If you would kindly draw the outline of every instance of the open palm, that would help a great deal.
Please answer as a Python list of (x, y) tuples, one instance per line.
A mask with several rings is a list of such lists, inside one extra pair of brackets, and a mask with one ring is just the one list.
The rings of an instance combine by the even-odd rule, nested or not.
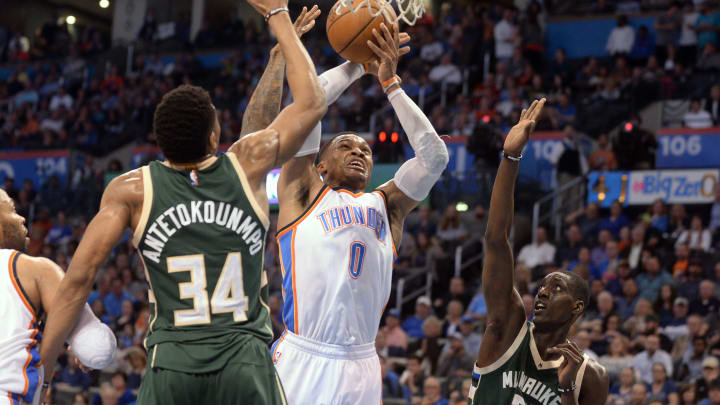
[(505, 153), (516, 157), (521, 155), (523, 149), (529, 140), (532, 132), (534, 131), (536, 123), (546, 101), (543, 97), (542, 99), (533, 101), (529, 108), (522, 111), (519, 121), (510, 131), (505, 139), (504, 148)]

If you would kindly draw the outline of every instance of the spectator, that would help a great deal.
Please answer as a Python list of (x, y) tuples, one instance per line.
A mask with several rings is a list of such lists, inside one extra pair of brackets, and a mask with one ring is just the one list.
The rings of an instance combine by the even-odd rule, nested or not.
[(656, 335), (648, 335), (645, 340), (645, 350), (636, 355), (633, 362), (633, 367), (639, 375), (641, 381), (649, 385), (653, 383), (653, 372), (652, 368), (655, 363), (660, 363), (669, 371), (668, 374), (672, 374), (673, 369), (672, 360), (668, 353), (660, 349), (660, 338)]
[(684, 4), (680, 37), (678, 41), (679, 48), (678, 53), (680, 63), (686, 66), (694, 66), (697, 55), (697, 46), (698, 42), (697, 35), (695, 28), (699, 15), (699, 13), (695, 11), (693, 2), (687, 0)]
[(444, 247), (454, 246), (466, 238), (468, 235), (464, 228), (463, 224), (460, 221), (456, 206), (453, 204), (448, 205), (442, 218), (437, 233), (438, 240), (440, 240)]
[(639, 29), (637, 34), (635, 37), (631, 55), (634, 60), (639, 64), (644, 65), (647, 63), (649, 57), (655, 53), (655, 40), (650, 34), (647, 27), (643, 25)]
[(668, 378), (668, 374), (667, 371), (662, 363), (655, 363), (652, 367), (652, 382), (650, 385), (650, 393), (653, 398), (662, 400), (663, 405), (668, 402), (672, 403), (676, 403), (679, 401), (679, 397), (677, 393), (677, 388), (674, 382)]
[(132, 347), (125, 352), (125, 359), (128, 364), (127, 371), (127, 388), (133, 390), (138, 389), (145, 374), (146, 373), (147, 355), (144, 350), (138, 347)]
[(613, 150), (608, 140), (607, 134), (603, 133), (599, 135), (597, 143), (597, 148), (590, 156), (588, 161), (590, 170), (617, 170), (618, 164)]
[(52, 96), (49, 107), (52, 112), (63, 106), (68, 111), (72, 109), (73, 103), (73, 99), (71, 95), (65, 93), (65, 88), (62, 86), (60, 86), (57, 93)]
[(670, 230), (672, 239), (677, 239), (680, 235), (687, 227), (687, 215), (684, 206), (680, 204), (675, 204), (671, 207), (670, 216)]
[(645, 226), (642, 222), (633, 226), (631, 234), (631, 244), (622, 251), (621, 255), (627, 258), (631, 268), (636, 269), (639, 267), (642, 252), (645, 246)]
[(717, 357), (713, 356), (707, 356), (702, 363), (702, 376), (693, 382), (696, 388), (696, 397), (698, 400), (708, 398), (709, 387), (710, 383), (720, 377), (720, 363)]
[(647, 392), (647, 388), (645, 384), (637, 383), (632, 386), (630, 397), (630, 405), (646, 405)]
[(119, 405), (119, 398), (120, 394), (116, 391), (110, 383), (104, 382), (101, 386), (98, 394), (96, 394), (93, 400), (92, 405)]
[(718, 52), (716, 43), (711, 42), (705, 43), (705, 45), (696, 66), (698, 70), (705, 71), (715, 71), (720, 70), (720, 52)]
[(626, 320), (634, 314), (636, 306), (640, 298), (637, 283), (634, 278), (628, 278), (623, 281), (623, 296), (616, 299), (617, 312), (622, 320)]
[[(564, 134), (562, 142), (562, 147), (556, 148), (552, 160), (553, 164), (557, 169), (557, 186), (561, 187), (573, 180), (587, 171), (587, 163), (584, 156), (581, 152), (577, 135), (574, 128), (570, 125), (566, 125), (563, 130)], [(564, 192), (564, 198), (569, 199), (577, 191), (574, 187)]]
[(609, 392), (609, 400), (613, 401), (612, 404), (617, 403), (614, 401), (624, 401), (623, 404), (627, 404), (630, 400), (633, 387), (637, 381), (632, 367), (626, 367), (621, 369), (619, 376), (619, 378), (610, 378), (614, 382), (611, 386)]
[(413, 226), (408, 226), (408, 231), (412, 234), (416, 234), (423, 233), (430, 236), (435, 235), (437, 227), (437, 222), (432, 216), (432, 212), (428, 204), (424, 204), (419, 207), (417, 212), (418, 220)]
[[(720, 85), (716, 84), (711, 87), (710, 93), (710, 97), (707, 98), (704, 103), (705, 109), (711, 116), (714, 125), (720, 125)], [(715, 229), (713, 226), (711, 229)]]
[(663, 329), (664, 334), (668, 336), (669, 338), (674, 340), (680, 336), (686, 336), (689, 334), (687, 324), (688, 304), (689, 306), (688, 300), (683, 297), (677, 297), (674, 301), (672, 317), (666, 320), (665, 325), (661, 324), (664, 328)]
[(697, 43), (699, 49), (704, 49), (707, 43), (716, 43), (718, 39), (717, 31), (720, 29), (720, 16), (717, 14), (712, 12), (711, 7), (709, 2), (702, 2), (699, 7), (700, 13), (696, 21), (694, 29), (697, 33), (698, 42)]
[(104, 297), (103, 302), (106, 311), (109, 316), (114, 319), (122, 316), (122, 305), (123, 301), (127, 301), (134, 302), (133, 298), (125, 291), (122, 280), (118, 278), (114, 278), (111, 283), (111, 291)]
[(715, 380), (711, 381), (709, 385), (708, 398), (703, 400), (704, 401), (699, 402), (699, 405), (720, 405), (720, 378), (716, 378)]
[(568, 270), (579, 274), (584, 279), (588, 281), (594, 276), (599, 274), (597, 269), (591, 261), (591, 257), (589, 248), (585, 247), (581, 247), (577, 255), (577, 259), (569, 263), (567, 267)]
[(629, 226), (630, 222), (623, 212), (622, 206), (619, 201), (613, 201), (610, 208), (610, 215), (606, 217), (600, 225), (600, 230), (606, 229), (610, 231), (613, 237), (617, 238), (619, 234), (620, 229), (625, 226)]
[(590, 348), (591, 341), (590, 336), (587, 331), (581, 330), (576, 335), (574, 341), (581, 351), (585, 354), (591, 359), (598, 362), (599, 358), (598, 355), (592, 350)]
[(514, 11), (510, 8), (506, 8), (503, 13), (503, 18), (494, 26), (495, 53), (495, 57), (500, 61), (506, 62), (512, 58), (513, 52), (516, 45), (517, 38), (518, 40), (517, 29), (513, 22)]
[(480, 321), (484, 321), (487, 311), (486, 304), (482, 293), (482, 289), (480, 288), (472, 300), (468, 307), (467, 314), (471, 316), (475, 319)]
[(623, 15), (620, 15), (617, 20), (617, 25), (611, 32), (607, 40), (606, 49), (612, 57), (625, 55), (629, 54), (635, 41), (635, 34), (633, 28), (629, 26), (627, 16)]
[(551, 264), (554, 259), (556, 248), (547, 241), (547, 234), (545, 228), (540, 225), (537, 229), (534, 243), (528, 244), (521, 249), (517, 258), (518, 262), (523, 264), (530, 268), (542, 265)]
[(616, 277), (610, 277), (606, 284), (606, 289), (611, 292), (614, 296), (618, 296), (622, 294), (624, 287), (624, 282), (632, 278), (634, 282), (632, 269), (631, 269), (627, 260), (622, 260), (617, 264), (616, 271)]
[(616, 385), (617, 390), (611, 389), (611, 393), (618, 394), (627, 394), (631, 386), (634, 382), (634, 373), (632, 372), (633, 356), (628, 353), (627, 341), (625, 337), (621, 335), (617, 335), (610, 340), (608, 353), (599, 358), (598, 362), (605, 367), (611, 381), (620, 381), (620, 384)]
[(713, 281), (707, 279), (700, 282), (699, 291), (699, 297), (691, 303), (690, 312), (694, 314), (698, 314), (704, 317), (712, 314), (716, 315), (720, 314), (720, 300), (714, 296), (715, 284)]
[(699, 251), (706, 252), (710, 249), (712, 238), (712, 236), (709, 230), (703, 228), (702, 218), (698, 215), (694, 215), (691, 220), (691, 225), (689, 230), (682, 231), (675, 244), (688, 244), (689, 249), (692, 251)]
[(452, 63), (452, 58), (451, 54), (447, 53), (441, 57), (441, 63), (432, 68), (429, 73), (429, 77), (432, 82), (440, 84), (444, 82), (445, 83), (456, 86), (462, 84), (462, 74), (458, 66)]
[(654, 301), (660, 291), (661, 287), (666, 284), (672, 284), (674, 283), (672, 278), (666, 271), (662, 270), (660, 262), (657, 256), (649, 256), (644, 262), (644, 272), (637, 276), (637, 282), (642, 297), (650, 301)]
[(424, 384), (426, 377), (421, 367), (422, 359), (417, 356), (413, 355), (408, 357), (405, 369), (399, 378), (399, 382), (403, 390), (405, 398), (409, 400), (413, 397), (421, 395), (421, 390)]
[(482, 335), (475, 331), (476, 326), (475, 324), (475, 320), (472, 316), (468, 315), (463, 315), (461, 319), (460, 332), (462, 336), (463, 344), (465, 348), (465, 352), (472, 355), (476, 354), (478, 352), (480, 345), (482, 341)]
[(91, 383), (91, 376), (81, 369), (79, 361), (75, 355), (70, 350), (67, 353), (67, 364), (60, 374), (59, 383), (66, 386), (80, 388), (83, 390), (87, 390)]
[(692, 340), (692, 346), (684, 353), (682, 366), (687, 370), (686, 378), (690, 380), (694, 380), (702, 376), (702, 366), (703, 362), (706, 357), (707, 341), (704, 336), (695, 336)]
[(660, 325), (665, 326), (672, 320), (673, 314), (673, 306), (675, 305), (675, 301), (678, 295), (673, 285), (666, 284), (661, 287), (660, 292), (653, 305), (654, 312), (660, 319)]
[[(564, 265), (564, 263), (568, 263), (577, 258), (581, 247), (582, 235), (579, 226), (573, 224), (566, 231), (567, 241), (561, 245), (559, 249), (557, 249), (555, 256), (555, 262)], [(589, 261), (589, 250), (587, 260)]]
[(445, 308), (448, 303), (453, 300), (458, 300), (464, 308), (467, 308), (472, 299), (472, 295), (467, 293), (464, 280), (460, 277), (453, 277), (450, 281), (449, 291), (441, 298), (436, 298), (434, 302), (434, 312), (440, 316), (445, 316)]
[(449, 405), (448, 401), (441, 396), (441, 387), (439, 382), (437, 378), (433, 377), (429, 377), (425, 379), (423, 386), (423, 396), (420, 404), (435, 405)]
[(682, 17), (679, 12), (679, 6), (677, 2), (673, 1), (670, 4), (666, 12), (659, 16), (655, 21), (654, 26), (657, 36), (656, 42), (657, 46), (656, 50), (658, 58), (663, 61), (667, 58), (668, 52), (668, 47), (677, 45), (680, 33), (682, 22)]
[(447, 378), (450, 385), (461, 383), (463, 379), (471, 376), (469, 372), (473, 369), (476, 353), (471, 354), (465, 351), (462, 334), (455, 332), (449, 336), (449, 348), (441, 357), (438, 364), (437, 374), (442, 377)]
[(605, 254), (607, 259), (599, 264), (596, 268), (596, 273), (592, 275), (593, 279), (601, 279), (606, 278), (611, 279), (617, 276), (617, 268), (623, 260), (619, 255), (619, 250), (618, 243), (613, 240), (609, 240), (605, 246)]
[(385, 319), (385, 325), (382, 329), (385, 334), (386, 343), (390, 356), (396, 357), (400, 357), (404, 356), (407, 350), (408, 343), (407, 341), (408, 337), (407, 335), (400, 325), (400, 312), (396, 309), (391, 309)]
[(659, 199), (653, 203), (649, 220), (651, 226), (663, 233), (667, 233), (669, 230), (669, 217), (667, 213), (667, 209), (665, 204), (663, 200)]
[(462, 316), (464, 311), (464, 307), (460, 301), (455, 300), (451, 300), (447, 305), (447, 314), (446, 314), (443, 326), (443, 335), (447, 337), (459, 331)]
[(399, 377), (392, 369), (387, 358), (383, 356), (379, 356), (381, 369), (382, 389), (382, 399), (395, 398), (402, 398), (402, 389), (399, 382)]
[(138, 38), (148, 42), (154, 41), (157, 31), (157, 22), (155, 18), (155, 12), (154, 8), (150, 7), (147, 11), (142, 25), (138, 35)]
[(431, 315), (431, 302), (429, 297), (425, 296), (421, 296), (416, 301), (415, 310), (415, 314), (404, 321), (401, 328), (411, 337), (416, 338), (423, 338), (424, 336), (422, 329), (423, 322)]
[[(586, 243), (592, 243), (603, 234), (598, 232), (602, 220), (599, 215), (599, 209), (597, 203), (589, 203), (584, 207), (566, 216), (565, 222), (570, 224), (575, 223), (579, 226)], [(608, 240), (600, 241), (603, 247), (604, 243)], [(592, 263), (597, 264), (594, 258)], [(610, 237), (608, 233), (605, 237)]]

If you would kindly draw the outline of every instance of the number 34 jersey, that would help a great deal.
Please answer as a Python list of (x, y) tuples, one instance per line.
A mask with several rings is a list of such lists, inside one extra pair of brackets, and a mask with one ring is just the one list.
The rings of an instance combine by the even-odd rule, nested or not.
[(283, 319), (287, 329), (293, 333), (318, 342), (345, 346), (372, 343), (375, 339), (383, 311), (390, 296), (392, 269), (395, 254), (385, 193), (379, 190), (368, 193), (355, 194), (345, 189), (324, 186), (304, 214), (278, 232), (277, 236), (283, 281), (284, 304)]
[(263, 269), (265, 239), (269, 222), (266, 214), (254, 199), (246, 177), (234, 154), (229, 152), (194, 168), (176, 170), (156, 161), (141, 168), (144, 188), (144, 199), (141, 217), (134, 234), (133, 241), (144, 264), (151, 289), (149, 295), (151, 316), (146, 343), (150, 366), (190, 373), (209, 373), (219, 370), (232, 361), (250, 338), (258, 338), (268, 343), (273, 339), (269, 315), (267, 278)]

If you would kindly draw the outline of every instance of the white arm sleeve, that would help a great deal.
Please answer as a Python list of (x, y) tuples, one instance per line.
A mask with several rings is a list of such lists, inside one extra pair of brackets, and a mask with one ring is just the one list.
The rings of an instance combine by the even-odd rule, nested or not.
[(396, 173), (394, 179), (395, 185), (406, 195), (416, 201), (421, 201), (426, 198), (434, 184), (439, 179), (449, 160), (448, 152), (444, 142), (440, 138), (427, 117), (405, 92), (401, 90), (396, 90), (389, 95), (389, 99), (415, 153), (416, 157), (409, 160), (400, 167)]
[(82, 364), (93, 369), (101, 369), (109, 365), (114, 357), (117, 343), (116, 338), (112, 330), (95, 316), (88, 304), (85, 304), (79, 320), (68, 339), (72, 351), (77, 357)]
[[(334, 103), (342, 94), (347, 88), (364, 74), (364, 67), (360, 64), (347, 61), (340, 65), (321, 74), (319, 78), (325, 92), (328, 106)], [(295, 156), (300, 157), (317, 153), (320, 147), (322, 131), (320, 122), (313, 129)]]

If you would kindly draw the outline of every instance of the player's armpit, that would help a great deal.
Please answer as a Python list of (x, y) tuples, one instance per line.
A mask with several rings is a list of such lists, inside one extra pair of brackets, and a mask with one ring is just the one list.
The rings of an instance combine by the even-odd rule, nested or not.
[(323, 185), (322, 181), (315, 166), (316, 154), (298, 157), (294, 157), (283, 165), (280, 177), (278, 183), (278, 197), (280, 209), (278, 219), (278, 229), (282, 228), (300, 216), (308, 207), (311, 203), (313, 199), (320, 191)]

